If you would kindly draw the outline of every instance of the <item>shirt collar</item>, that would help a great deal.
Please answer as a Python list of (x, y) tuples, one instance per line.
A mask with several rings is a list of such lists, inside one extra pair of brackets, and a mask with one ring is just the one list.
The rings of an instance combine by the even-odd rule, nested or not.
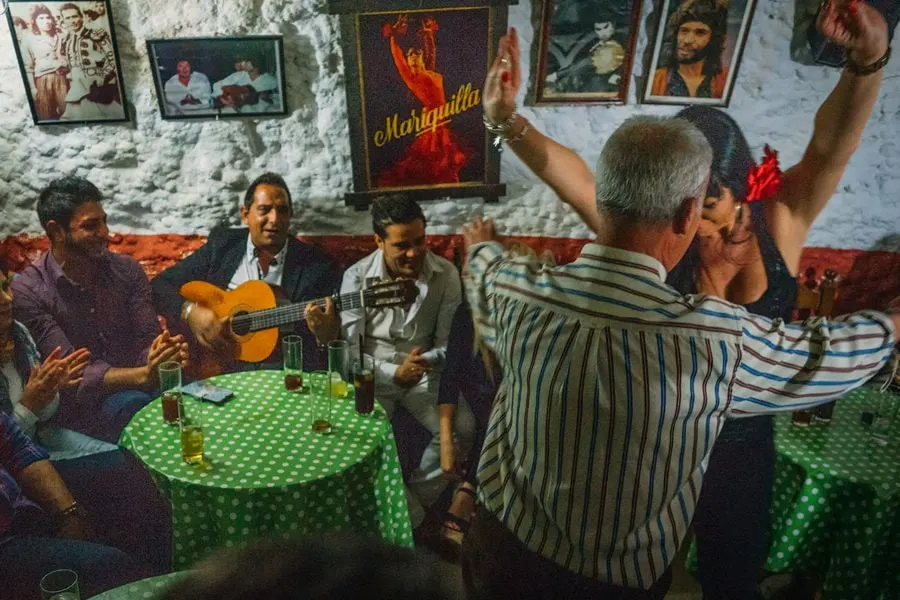
[(665, 267), (657, 260), (645, 254), (605, 246), (595, 243), (588, 243), (583, 248), (579, 257), (576, 262), (593, 264), (604, 263), (617, 270), (647, 277), (649, 276), (664, 282), (667, 275)]
[[(248, 231), (246, 259), (249, 264), (258, 260), (259, 249), (253, 244), (251, 236)], [(276, 266), (284, 264), (284, 261), (288, 245), (288, 241), (286, 240), (282, 248), (274, 257), (271, 266)]]
[[(52, 251), (48, 249), (46, 256), (46, 269), (52, 281), (55, 283), (62, 279), (73, 285), (79, 285), (74, 281), (68, 277), (53, 255)], [(105, 268), (109, 263), (109, 250), (107, 249), (98, 260), (100, 268)]]
[[(430, 250), (428, 250), (424, 259), (422, 271), (417, 280), (428, 282), (435, 274), (443, 272), (445, 268), (445, 264), (438, 260)], [(388, 276), (384, 260), (383, 250), (379, 249), (373, 253), (373, 260), (365, 275), (366, 279), (384, 279)]]

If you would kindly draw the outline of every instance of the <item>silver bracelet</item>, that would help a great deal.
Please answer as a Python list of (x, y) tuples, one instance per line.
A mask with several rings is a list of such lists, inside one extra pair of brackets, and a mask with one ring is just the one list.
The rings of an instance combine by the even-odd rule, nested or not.
[(510, 134), (520, 116), (514, 108), (513, 113), (505, 120), (501, 122), (494, 121), (488, 118), (487, 115), (483, 115), (483, 122), (488, 132), (495, 136), (494, 145), (499, 148), (503, 142), (510, 143), (517, 142), (524, 138), (530, 128), (527, 122), (520, 133), (512, 137)]
[(188, 322), (191, 313), (195, 305), (195, 302), (186, 302), (182, 310), (182, 321)]

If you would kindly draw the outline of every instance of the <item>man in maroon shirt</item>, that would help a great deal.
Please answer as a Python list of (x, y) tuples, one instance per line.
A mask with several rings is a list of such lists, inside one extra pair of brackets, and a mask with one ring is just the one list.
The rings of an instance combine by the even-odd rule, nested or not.
[(60, 408), (54, 418), (62, 425), (114, 443), (133, 414), (149, 402), (157, 379), (156, 369), (164, 360), (186, 360), (187, 349), (183, 339), (160, 330), (147, 277), (139, 264), (131, 257), (108, 252), (109, 232), (99, 190), (86, 179), (69, 176), (54, 181), (40, 193), (37, 210), (41, 224), (50, 239), (51, 248), (13, 281), (14, 316), (29, 329), (42, 355), (47, 356), (58, 346), (65, 355), (83, 346), (90, 351), (92, 359), (78, 384), (62, 392)]

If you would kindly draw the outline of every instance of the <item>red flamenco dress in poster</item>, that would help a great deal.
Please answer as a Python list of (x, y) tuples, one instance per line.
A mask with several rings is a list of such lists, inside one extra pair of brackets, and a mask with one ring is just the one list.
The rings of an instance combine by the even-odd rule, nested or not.
[[(383, 40), (387, 40), (392, 65), (384, 77), (369, 77), (382, 81), (396, 90), (407, 90), (403, 93), (384, 94), (385, 98), (401, 99), (404, 95), (409, 117), (399, 110), (396, 102), (390, 103), (396, 112), (385, 114), (383, 129), (379, 128), (370, 139), (386, 160), (375, 160), (372, 165), (377, 188), (398, 188), (460, 183), (465, 181), (464, 170), (479, 159), (473, 145), (456, 131), (454, 125), (459, 122), (461, 131), (465, 129), (462, 117), (473, 116), (463, 114), (480, 108), (480, 91), (469, 82), (461, 85), (448, 102), (445, 90), (445, 74), (438, 71), (436, 38), (439, 28), (437, 19), (429, 14), (413, 17), (418, 23), (416, 35), (410, 44), (408, 16), (404, 13), (391, 22), (382, 23), (381, 32)], [(377, 92), (367, 89), (367, 96)]]

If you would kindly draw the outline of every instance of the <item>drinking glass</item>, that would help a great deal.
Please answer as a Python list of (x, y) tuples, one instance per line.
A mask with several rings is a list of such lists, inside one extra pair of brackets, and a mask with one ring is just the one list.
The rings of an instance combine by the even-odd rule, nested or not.
[(879, 396), (874, 414), (870, 432), (873, 440), (878, 445), (887, 445), (890, 438), (892, 426), (897, 416), (898, 404), (895, 397), (892, 393), (882, 392)]
[(310, 374), (310, 380), (312, 396), (311, 400), (312, 414), (312, 431), (319, 433), (329, 433), (331, 430), (331, 407), (332, 401), (331, 397), (330, 372), (326, 371), (315, 371)]
[(807, 427), (811, 424), (813, 417), (813, 411), (808, 409), (804, 409), (802, 410), (793, 411), (792, 416), (792, 424), (798, 426), (803, 427)]
[(182, 460), (189, 464), (201, 464), (204, 459), (204, 405), (201, 400), (188, 397), (182, 400), (182, 409), (180, 421), (181, 445)]
[(181, 387), (182, 379), (181, 364), (176, 361), (168, 361), (161, 364), (158, 369), (160, 382), (161, 402), (164, 421), (170, 425), (177, 425), (179, 418), (182, 399)]
[(348, 342), (341, 340), (328, 343), (328, 363), (329, 379), (331, 387), (330, 393), (333, 398), (346, 398), (348, 391), (348, 385), (351, 379), (349, 356), (349, 346)]
[(361, 414), (368, 414), (372, 412), (374, 408), (374, 397), (375, 393), (374, 376), (374, 359), (370, 356), (364, 355), (353, 361), (353, 380), (355, 388), (355, 407), (357, 412)]
[(284, 381), (285, 389), (289, 391), (298, 393), (303, 391), (303, 359), (302, 338), (297, 335), (289, 335), (284, 337), (282, 342)]
[(827, 423), (831, 421), (836, 402), (832, 401), (827, 403), (817, 406), (815, 410), (815, 420)]
[(61, 569), (49, 572), (41, 579), (40, 584), (41, 595), (43, 600), (80, 600), (80, 592), (78, 582), (78, 577), (76, 572), (68, 569)]

